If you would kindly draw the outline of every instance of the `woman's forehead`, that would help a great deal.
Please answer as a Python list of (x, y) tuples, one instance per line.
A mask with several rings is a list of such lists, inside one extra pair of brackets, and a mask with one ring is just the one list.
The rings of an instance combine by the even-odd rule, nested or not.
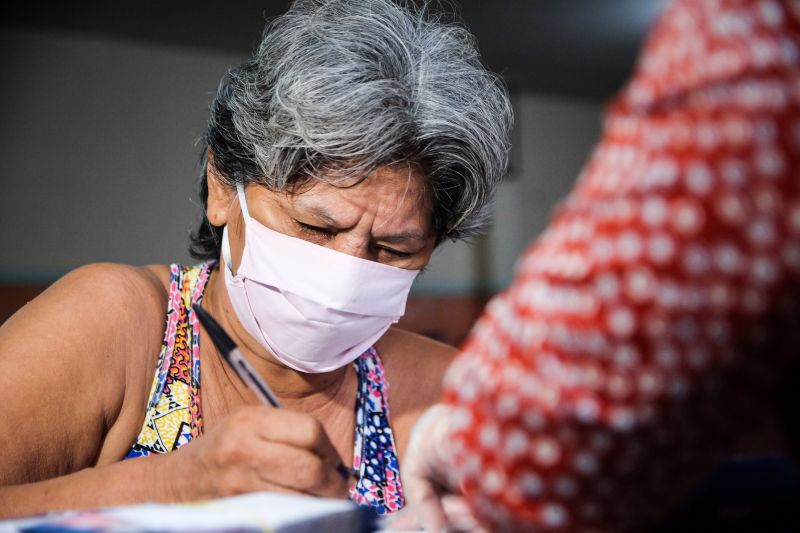
[(359, 218), (367, 213), (384, 223), (394, 226), (403, 225), (414, 225), (425, 231), (430, 212), (430, 206), (425, 194), (424, 175), (409, 165), (405, 166), (381, 167), (359, 182), (354, 178), (352, 184), (345, 181), (333, 184), (320, 180), (315, 180), (298, 193), (292, 194), (288, 197), (293, 207), (306, 211), (333, 224), (348, 227), (356, 223)]

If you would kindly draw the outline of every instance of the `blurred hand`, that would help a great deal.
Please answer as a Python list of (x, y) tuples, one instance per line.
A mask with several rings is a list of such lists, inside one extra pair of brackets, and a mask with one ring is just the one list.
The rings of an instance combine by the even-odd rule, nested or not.
[(448, 460), (452, 456), (448, 451), (449, 443), (447, 433), (447, 425), (449, 408), (443, 404), (436, 404), (425, 411), (413, 428), (401, 471), (408, 505), (391, 520), (390, 527), (397, 530), (423, 529), (430, 532), (455, 531), (465, 531), (478, 532), (483, 531), (479, 526), (466, 502), (462, 496)]
[(310, 415), (264, 406), (248, 406), (236, 410), (210, 431), (163, 458), (164, 472), (171, 487), (172, 500), (185, 501), (221, 497), (257, 491), (286, 492), (337, 498), (345, 498), (348, 493), (348, 483), (336, 469), (341, 460), (320, 423)]

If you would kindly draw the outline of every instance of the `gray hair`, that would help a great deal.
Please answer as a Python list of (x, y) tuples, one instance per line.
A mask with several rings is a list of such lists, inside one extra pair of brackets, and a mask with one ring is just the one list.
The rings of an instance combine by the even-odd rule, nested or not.
[[(425, 187), (433, 203), (432, 222), (438, 242), (475, 236), (484, 228), (497, 184), (507, 170), (512, 113), (507, 92), (500, 79), (483, 66), (473, 36), (460, 24), (445, 21), (425, 8), (415, 11), (406, 4), (383, 0), (295, 0), (288, 12), (267, 24), (260, 47), (249, 61), (227, 73), (212, 104), (204, 145), (201, 196), (204, 208), (207, 201), (207, 153), (210, 149), (216, 170), (228, 185), (254, 182), (280, 192), (311, 178), (321, 179), (336, 169), (363, 176), (380, 166), (406, 162), (418, 166), (426, 178)], [(221, 228), (212, 227), (206, 219), (192, 238), (192, 255), (201, 258), (218, 258)]]

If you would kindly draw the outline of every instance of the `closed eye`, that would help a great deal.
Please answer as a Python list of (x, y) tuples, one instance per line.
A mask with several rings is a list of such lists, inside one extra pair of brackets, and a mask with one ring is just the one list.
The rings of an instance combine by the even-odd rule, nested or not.
[(386, 247), (379, 247), (379, 249), (384, 251), (396, 257), (401, 258), (409, 257), (413, 255), (412, 253), (404, 252), (390, 248)]
[[(307, 239), (315, 242), (322, 241), (327, 241), (335, 237), (338, 232), (337, 230), (305, 223), (298, 220), (293, 220), (299, 230)], [(415, 253), (401, 251), (387, 246), (379, 245), (375, 248), (380, 252), (390, 255), (393, 259), (401, 259), (413, 256)]]
[(335, 236), (336, 232), (330, 229), (312, 225), (308, 224), (295, 220), (294, 220), (301, 232), (312, 237), (316, 237), (331, 238)]

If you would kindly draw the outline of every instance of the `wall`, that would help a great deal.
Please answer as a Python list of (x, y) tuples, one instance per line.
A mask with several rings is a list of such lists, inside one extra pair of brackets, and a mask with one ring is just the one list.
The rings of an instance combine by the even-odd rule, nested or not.
[(516, 110), (518, 122), (516, 164), (511, 177), (501, 186), (497, 197), (493, 229), (490, 236), (491, 274), (491, 287), (496, 290), (506, 286), (511, 279), (516, 258), (545, 227), (554, 207), (569, 191), (600, 133), (602, 103), (549, 98), (524, 93), (516, 101)]
[(106, 260), (129, 263), (146, 263), (188, 260), (187, 235), (200, 216), (195, 193), (199, 151), (196, 141), (203, 131), (209, 100), (227, 67), (242, 58), (94, 39), (5, 31), (0, 32), (0, 78), (4, 80), (0, 105), (0, 176), (3, 193), (0, 197), (0, 279), (47, 280), (83, 263)]
[[(0, 29), (0, 79), (5, 80), (0, 105), (0, 285), (41, 287), (70, 269), (87, 262), (108, 261), (138, 264), (188, 261), (187, 236), (201, 216), (195, 195), (199, 149), (195, 142), (203, 131), (209, 101), (226, 69), (244, 58), (189, 49), (169, 48), (96, 38)], [(494, 226), (483, 245), (444, 244), (414, 288), (421, 317), (427, 307), (439, 309), (455, 306), (473, 309), (442, 329), (445, 340), (456, 343), (481, 306), (462, 303), (478, 289), (498, 290), (509, 282), (517, 254), (542, 229), (555, 202), (567, 192), (599, 131), (600, 103), (591, 101), (562, 100), (523, 93), (514, 95), (518, 126), (513, 173), (498, 191)], [(447, 312), (433, 313), (445, 321)], [(0, 295), (9, 300), (9, 291)]]

